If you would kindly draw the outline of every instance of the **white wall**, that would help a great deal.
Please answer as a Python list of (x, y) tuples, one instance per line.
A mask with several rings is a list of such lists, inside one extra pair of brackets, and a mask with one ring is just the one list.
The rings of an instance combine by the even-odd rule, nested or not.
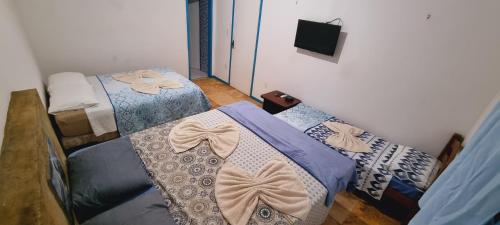
[(135, 69), (162, 66), (167, 66), (186, 76), (188, 75), (187, 28), (186, 30), (186, 1), (146, 0), (46, 0), (42, 1), (34, 0), (16, 0), (16, 5), (20, 14), (20, 18), (39, 63), (42, 73), (46, 76), (56, 72), (67, 71), (78, 71), (90, 75), (97, 73), (125, 71)]
[(470, 131), (469, 131), (467, 136), (464, 142), (468, 142), (473, 134), (476, 132), (487, 117), (492, 111), (496, 105), (500, 102), (500, 90), (496, 95), (491, 101), (489, 105), (483, 110), (483, 112), (480, 117), (476, 122)]
[(190, 61), (191, 65), (190, 66), (194, 68), (200, 69), (200, 32), (199, 9), (199, 1), (189, 3), (189, 7), (190, 35)]
[(22, 30), (19, 24), (12, 6), (10, 0), (0, 0), (0, 88), (0, 147), (3, 141), (5, 123), (10, 97), (10, 91), (37, 88), (44, 102), (44, 91), (40, 73), (38, 67)]
[[(383, 0), (377, 1), (316, 0), (274, 0), (264, 2), (253, 95), (257, 97), (268, 91), (278, 89), (300, 98), (306, 103), (328, 112), (395, 142), (418, 147), (422, 150), (437, 155), (453, 132), (467, 133), (498, 90), (500, 83), (500, 30), (497, 23), (500, 19), (500, 1), (492, 0), (477, 1), (461, 0), (434, 1), (430, 0), (414, 1)], [(343, 30), (347, 35), (339, 59), (334, 59), (298, 50), (293, 45), (298, 18), (320, 21), (327, 21), (340, 16), (344, 22)], [(432, 15), (430, 19), (426, 19), (428, 13)]]
[(231, 33), (232, 17), (232, 1), (224, 0), (214, 0), (213, 3), (213, 34), (212, 32), (213, 37), (212, 42), (213, 42), (212, 49), (212, 73), (219, 78), (227, 82), (229, 81), (229, 72)]

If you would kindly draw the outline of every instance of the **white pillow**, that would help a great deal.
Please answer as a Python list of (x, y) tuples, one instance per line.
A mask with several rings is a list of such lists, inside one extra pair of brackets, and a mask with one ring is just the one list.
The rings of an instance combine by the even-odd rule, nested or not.
[(77, 86), (84, 85), (90, 85), (83, 74), (82, 73), (72, 72), (65, 72), (61, 73), (58, 73), (50, 75), (48, 79), (48, 90), (49, 92), (53, 89), (57, 87), (71, 85), (79, 85)]
[(50, 104), (48, 112), (52, 114), (63, 111), (70, 110), (81, 109), (94, 106), (99, 103), (96, 97), (93, 89), (91, 85), (85, 84), (82, 85), (78, 84), (72, 84), (68, 85), (53, 86), (49, 91), (50, 99)]

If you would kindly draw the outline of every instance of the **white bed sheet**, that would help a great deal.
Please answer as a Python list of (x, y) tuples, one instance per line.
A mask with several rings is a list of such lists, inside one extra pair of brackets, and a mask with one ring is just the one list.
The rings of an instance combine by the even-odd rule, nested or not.
[(99, 104), (96, 105), (96, 106), (85, 108), (85, 111), (93, 131), (96, 136), (102, 135), (106, 133), (113, 132), (117, 130), (117, 128), (115, 120), (113, 107), (110, 101), (104, 88), (101, 83), (96, 76), (90, 76), (85, 78), (92, 86)]

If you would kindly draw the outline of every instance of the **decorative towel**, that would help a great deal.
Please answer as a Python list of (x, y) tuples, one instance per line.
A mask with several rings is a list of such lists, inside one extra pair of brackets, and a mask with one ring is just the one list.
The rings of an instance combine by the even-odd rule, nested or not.
[(142, 78), (151, 78), (156, 79), (163, 78), (163, 75), (162, 77), (161, 73), (151, 70), (136, 70), (138, 71), (134, 71), (133, 74), (136, 74)]
[[(155, 95), (159, 94), (161, 88), (169, 88), (174, 89), (179, 88), (183, 88), (184, 86), (183, 84), (177, 81), (167, 79), (157, 72), (152, 70), (138, 70), (133, 72), (125, 74), (121, 74), (113, 75), (112, 78), (119, 81), (130, 84), (131, 89), (137, 92), (148, 94)], [(143, 78), (148, 78), (153, 80), (146, 80)]]
[(149, 83), (140, 82), (136, 83), (130, 84), (130, 86), (134, 91), (142, 93), (155, 95), (159, 94), (160, 90), (160, 87), (155, 83)]
[(159, 73), (155, 71), (151, 70), (138, 70), (129, 73), (121, 74), (117, 74), (112, 76), (113, 79), (126, 83), (131, 84), (139, 82), (144, 78), (147, 78), (160, 79), (164, 77)]
[(364, 133), (364, 130), (352, 126), (347, 124), (329, 121), (322, 123), (331, 130), (335, 132), (335, 133), (329, 136), (325, 141), (331, 146), (341, 148), (348, 151), (355, 152), (371, 152), (372, 150), (369, 145), (364, 142), (357, 137), (358, 136)]
[(198, 145), (202, 140), (208, 140), (209, 145), (214, 153), (224, 159), (226, 158), (235, 150), (239, 143), (240, 131), (238, 127), (234, 123), (228, 122), (220, 124), (212, 128), (206, 128), (198, 121), (191, 119), (187, 119), (174, 127), (169, 134), (169, 141), (175, 152), (179, 153), (184, 152)]
[(177, 81), (166, 79), (168, 78), (158, 78), (160, 79), (156, 79), (155, 82), (160, 88), (169, 88), (174, 89), (179, 88), (183, 88), (184, 86), (183, 84)]
[(119, 81), (130, 84), (136, 83), (141, 81), (142, 77), (138, 74), (134, 73), (130, 73), (126, 74), (120, 74), (112, 75), (112, 78), (118, 81)]
[(215, 196), (219, 207), (223, 215), (231, 225), (246, 225), (254, 210), (260, 200), (274, 209), (285, 214), (301, 219), (304, 222), (311, 208), (311, 204), (307, 192), (292, 167), (285, 162), (280, 160), (271, 160), (253, 176), (228, 162), (224, 164), (218, 173), (215, 183)]

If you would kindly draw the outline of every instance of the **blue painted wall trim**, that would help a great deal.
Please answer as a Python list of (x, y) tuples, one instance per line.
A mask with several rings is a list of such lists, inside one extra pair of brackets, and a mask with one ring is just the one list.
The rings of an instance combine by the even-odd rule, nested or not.
[(253, 96), (250, 96), (252, 99), (262, 104), (263, 102), (263, 101)]
[[(208, 62), (207, 69), (207, 73), (208, 77), (212, 77), (212, 61), (213, 31), (213, 0), (208, 0), (208, 49), (207, 58)], [(191, 80), (191, 62), (190, 58), (191, 52), (190, 54), (191, 49), (190, 42), (190, 29), (189, 8), (189, 0), (186, 0), (186, 14), (187, 36), (188, 58), (188, 62), (189, 80)]]
[[(219, 81), (228, 85), (229, 85), (229, 83), (221, 79), (214, 74), (212, 77), (213, 78)], [(250, 96), (251, 98), (259, 103), (263, 103), (263, 101), (255, 97), (251, 96)]]
[[(253, 90), (254, 82), (255, 72), (257, 57), (259, 41), (260, 31), (261, 24), (262, 10), (263, 4), (263, 0), (260, 0), (259, 14), (258, 21), (258, 27), (256, 37), (256, 42), (254, 54), (254, 58), (253, 65), (251, 82), (250, 93), (250, 97), (251, 97), (257, 100), (257, 98), (253, 96)], [(257, 101), (261, 102), (260, 100)]]
[(208, 32), (208, 77), (212, 77), (212, 56), (213, 29), (213, 0), (209, 0), (208, 19), (208, 23), (209, 27)]
[(190, 81), (191, 79), (191, 69), (190, 64), (191, 66), (190, 55), (190, 30), (189, 13), (189, 0), (186, 0), (186, 16), (187, 38), (187, 42), (188, 60), (188, 77)]
[(229, 64), (228, 81), (227, 83), (230, 84), (231, 82), (231, 76), (232, 58), (232, 49), (233, 49), (231, 44), (234, 40), (233, 41), (234, 35), (234, 23), (235, 5), (235, 0), (233, 0), (232, 3), (233, 3), (232, 8), (232, 12), (231, 27), (231, 31), (230, 46), (230, 51)]
[(225, 84), (229, 85), (229, 83), (216, 76), (217, 75), (213, 74), (212, 77), (213, 78)]

